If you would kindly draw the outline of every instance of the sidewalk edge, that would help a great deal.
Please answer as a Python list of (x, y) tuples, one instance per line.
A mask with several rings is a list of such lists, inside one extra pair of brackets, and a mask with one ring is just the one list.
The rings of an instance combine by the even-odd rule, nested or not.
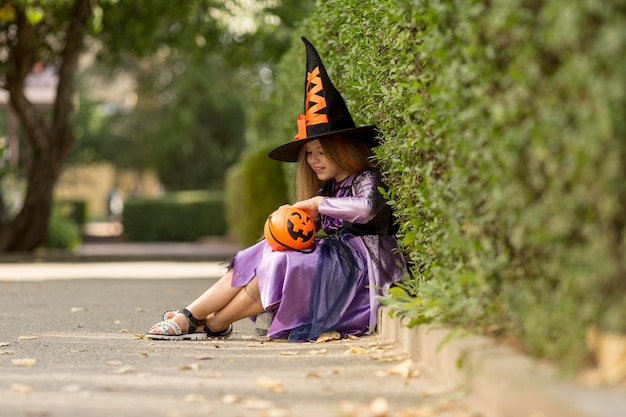
[(391, 339), (412, 356), (414, 360), (423, 363), (433, 372), (467, 390), (470, 402), (487, 415), (501, 417), (562, 417), (614, 417), (626, 411), (626, 399), (622, 391), (581, 387), (559, 378), (558, 374), (552, 366), (536, 361), (508, 347), (498, 345), (487, 337), (475, 335), (460, 336), (452, 335), (450, 328), (422, 325), (410, 329), (404, 325), (406, 319), (391, 317), (389, 308), (381, 307), (378, 312), (378, 332), (381, 337)]

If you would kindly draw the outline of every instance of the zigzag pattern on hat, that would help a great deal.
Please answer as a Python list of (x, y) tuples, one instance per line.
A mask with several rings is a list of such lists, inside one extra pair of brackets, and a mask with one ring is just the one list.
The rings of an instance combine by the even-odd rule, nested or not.
[(306, 114), (299, 116), (297, 121), (298, 125), (298, 132), (294, 139), (301, 139), (307, 137), (306, 126), (309, 126), (324, 123), (328, 123), (328, 117), (326, 113), (319, 113), (327, 108), (321, 79), (319, 67), (315, 67), (313, 71), (307, 73), (306, 93), (305, 102)]

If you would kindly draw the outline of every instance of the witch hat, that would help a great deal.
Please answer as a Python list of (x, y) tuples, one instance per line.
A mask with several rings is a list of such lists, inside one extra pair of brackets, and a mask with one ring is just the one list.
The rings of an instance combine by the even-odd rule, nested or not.
[(374, 125), (368, 126), (356, 127), (342, 96), (332, 83), (315, 48), (306, 38), (302, 37), (306, 50), (306, 74), (304, 86), (305, 97), (304, 102), (304, 114), (297, 117), (298, 133), (292, 141), (277, 147), (268, 153), (270, 158), (286, 162), (296, 162), (303, 144), (313, 140), (349, 135), (362, 140), (372, 147), (377, 145), (376, 137), (378, 133)]

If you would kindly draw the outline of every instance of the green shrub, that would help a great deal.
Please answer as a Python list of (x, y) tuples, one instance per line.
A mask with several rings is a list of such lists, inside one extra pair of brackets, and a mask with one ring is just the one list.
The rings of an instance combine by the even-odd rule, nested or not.
[(124, 212), (122, 221), (124, 237), (131, 241), (194, 241), (203, 236), (222, 236), (226, 230), (226, 222), (224, 216), (224, 209), (223, 194), (216, 192), (190, 191), (167, 194), (164, 198), (130, 198), (125, 203)]
[(83, 200), (59, 200), (56, 204), (60, 205), (67, 208), (69, 214), (68, 215), (77, 226), (82, 229), (83, 226), (87, 223), (88, 219), (88, 205), (87, 201)]
[(241, 245), (248, 246), (257, 242), (263, 237), (263, 227), (267, 216), (282, 204), (286, 202), (288, 193), (282, 163), (271, 159), (267, 157), (268, 149), (264, 148), (251, 152), (245, 153), (239, 162), (228, 171), (226, 179), (226, 207), (229, 229)]
[[(390, 190), (389, 197), (401, 222), (400, 237), (414, 276), (385, 301), (399, 314), (410, 316), (413, 324), (433, 321), (515, 336), (531, 354), (556, 360), (565, 367), (580, 365), (586, 356), (584, 333), (591, 326), (626, 333), (626, 186), (626, 119), (622, 116), (626, 99), (624, 9), (616, 2), (567, 1), (563, 0), (503, 2), (470, 1), (344, 0), (321, 2), (300, 31), (318, 48), (333, 82), (343, 94), (357, 124), (378, 123), (386, 141), (378, 150)], [(270, 103), (279, 115), (286, 102), (301, 101), (302, 90), (293, 83), (302, 79), (304, 52), (298, 39), (279, 70), (277, 90), (290, 92)], [(294, 121), (284, 117), (280, 129)]]
[(71, 206), (63, 205), (54, 205), (51, 215), (47, 238), (44, 247), (50, 249), (72, 250), (77, 248), (82, 244), (81, 230), (72, 217)]

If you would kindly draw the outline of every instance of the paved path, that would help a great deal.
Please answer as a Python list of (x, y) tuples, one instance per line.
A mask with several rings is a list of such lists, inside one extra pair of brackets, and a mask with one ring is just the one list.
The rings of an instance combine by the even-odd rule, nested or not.
[[(164, 416), (169, 417), (202, 416), (316, 417), (325, 416), (357, 417), (478, 416), (467, 408), (463, 394), (447, 383), (438, 379), (387, 340), (374, 336), (323, 343), (291, 343), (271, 341), (258, 337), (250, 320), (236, 322), (234, 337), (225, 341), (181, 342), (160, 342), (141, 339), (140, 335), (168, 308), (183, 306), (212, 283), (213, 278), (197, 279), (200, 272), (213, 275), (203, 264), (178, 265), (177, 278), (133, 279), (131, 272), (143, 268), (146, 264), (125, 263), (116, 267), (91, 264), (93, 274), (79, 265), (67, 266), (65, 279), (57, 279), (63, 265), (41, 264), (21, 265), (23, 273), (39, 269), (40, 275), (26, 279), (0, 279), (0, 414), (4, 417)], [(120, 278), (116, 268), (126, 269), (128, 279), (98, 279), (96, 270)], [(77, 271), (93, 279), (76, 279)], [(165, 272), (163, 265), (150, 273)], [(4, 264), (0, 269), (6, 275), (8, 265)], [(196, 277), (186, 279), (184, 272)], [(45, 279), (43, 271), (54, 280)]]
[[(197, 244), (166, 244), (88, 243), (73, 255), (52, 252), (33, 255), (0, 254), (0, 417), (104, 417), (152, 415), (170, 417), (198, 416), (321, 417), (612, 417), (626, 416), (626, 396), (622, 389), (581, 387), (564, 380), (543, 364), (480, 336), (450, 339), (450, 330), (429, 326), (407, 329), (400, 320), (381, 312), (381, 335), (350, 340), (294, 344), (257, 337), (251, 320), (237, 321), (233, 337), (225, 341), (185, 342), (155, 342), (140, 337), (158, 319), (164, 309), (184, 306), (208, 287), (224, 270), (224, 263), (237, 251), (237, 246), (216, 240)], [(456, 387), (466, 387), (471, 397)]]

